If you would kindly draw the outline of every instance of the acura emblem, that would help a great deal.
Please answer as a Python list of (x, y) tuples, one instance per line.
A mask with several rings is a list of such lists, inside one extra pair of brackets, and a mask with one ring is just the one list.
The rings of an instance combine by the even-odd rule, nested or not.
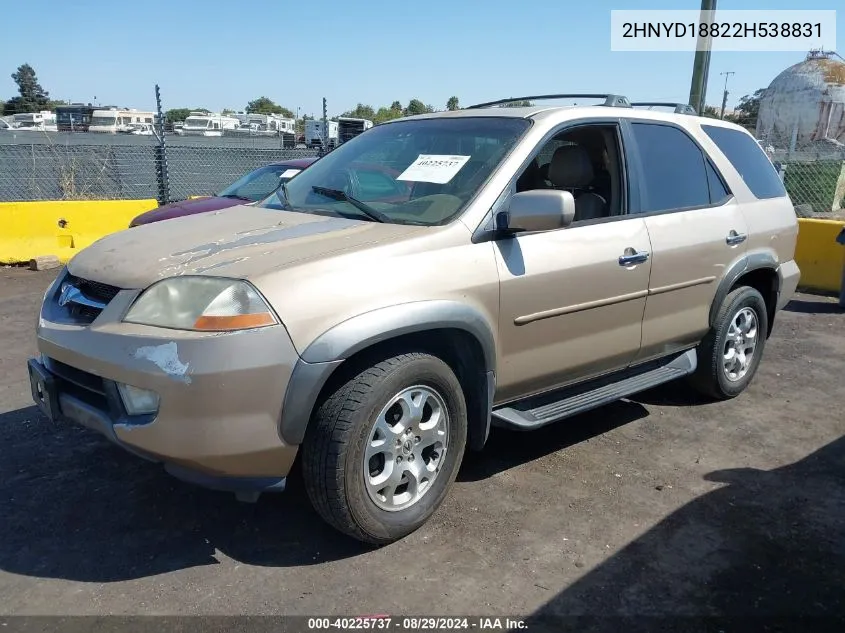
[(74, 297), (80, 294), (78, 289), (73, 286), (69, 284), (63, 284), (62, 288), (61, 293), (58, 300), (59, 305), (63, 307), (73, 300)]

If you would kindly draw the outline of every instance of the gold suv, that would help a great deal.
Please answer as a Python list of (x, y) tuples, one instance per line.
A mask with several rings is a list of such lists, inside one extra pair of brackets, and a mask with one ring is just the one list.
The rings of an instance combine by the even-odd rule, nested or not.
[(507, 107), (500, 102), (397, 120), (370, 129), (327, 154), (258, 204), (146, 225), (110, 235), (75, 256), (46, 292), (37, 327), (39, 358), (29, 361), (33, 397), (49, 418), (86, 425), (139, 456), (161, 463), (175, 476), (252, 500), (262, 491), (283, 489), (291, 468), (301, 465), (308, 494), (319, 514), (339, 530), (364, 541), (387, 544), (420, 527), (444, 500), (466, 450), (482, 450), (492, 426), (532, 430), (683, 376), (710, 397), (731, 399), (747, 387), (758, 367), (777, 312), (793, 296), (800, 275), (794, 256), (797, 217), (777, 173), (753, 137), (741, 127), (676, 108), (672, 113), (640, 108), (621, 96), (603, 95), (599, 105)]

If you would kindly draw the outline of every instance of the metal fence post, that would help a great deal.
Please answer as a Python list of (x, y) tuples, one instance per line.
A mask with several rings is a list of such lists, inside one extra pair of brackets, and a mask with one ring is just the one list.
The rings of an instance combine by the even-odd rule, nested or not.
[(157, 109), (156, 134), (157, 144), (155, 148), (154, 153), (156, 164), (156, 173), (158, 189), (158, 199), (159, 205), (167, 205), (170, 201), (169, 183), (165, 134), (165, 122), (161, 104), (159, 84), (155, 84), (156, 105)]
[(323, 141), (320, 155), (322, 156), (329, 152), (329, 139), (330, 137), (328, 129), (327, 102), (325, 96), (322, 101), (323, 105), (323, 115), (322, 119), (323, 123)]
[[(845, 254), (843, 254), (842, 263), (842, 267), (839, 300), (839, 307), (845, 309)], [(837, 243), (845, 247), (845, 227), (844, 225), (836, 239)]]

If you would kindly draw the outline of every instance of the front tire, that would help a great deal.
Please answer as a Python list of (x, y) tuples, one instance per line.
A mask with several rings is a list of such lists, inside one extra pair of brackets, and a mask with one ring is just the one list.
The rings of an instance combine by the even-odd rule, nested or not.
[(406, 353), (359, 369), (349, 378), (331, 389), (318, 405), (307, 430), (303, 446), (302, 462), (306, 491), (316, 511), (334, 528), (361, 541), (381, 545), (395, 541), (418, 529), (440, 506), (457, 474), (465, 448), (467, 433), (466, 403), (460, 383), (452, 370), (439, 358), (423, 353)]
[(755, 375), (762, 357), (767, 337), (768, 318), (765, 300), (758, 290), (748, 286), (740, 286), (729, 293), (723, 300), (716, 317), (714, 325), (696, 349), (698, 363), (696, 371), (691, 378), (692, 385), (703, 394), (721, 400), (732, 399), (744, 391)]

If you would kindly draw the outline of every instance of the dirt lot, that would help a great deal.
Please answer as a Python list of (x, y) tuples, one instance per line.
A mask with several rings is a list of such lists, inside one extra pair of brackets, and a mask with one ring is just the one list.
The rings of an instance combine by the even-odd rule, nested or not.
[(265, 496), (256, 505), (240, 504), (230, 495), (202, 490), (174, 480), (157, 467), (124, 453), (89, 431), (48, 424), (31, 404), (24, 360), (33, 353), (36, 310), (52, 274), (0, 268), (0, 614), (491, 614), (532, 616), (537, 624), (556, 615), (845, 615), (845, 315), (832, 299), (801, 294), (780, 316), (757, 379), (746, 394), (729, 403), (699, 403), (681, 384), (664, 388), (529, 435), (494, 430), (487, 451), (467, 459), (450, 498), (427, 526), (399, 543), (374, 551), (342, 537), (318, 521), (296, 481), (284, 495)]

